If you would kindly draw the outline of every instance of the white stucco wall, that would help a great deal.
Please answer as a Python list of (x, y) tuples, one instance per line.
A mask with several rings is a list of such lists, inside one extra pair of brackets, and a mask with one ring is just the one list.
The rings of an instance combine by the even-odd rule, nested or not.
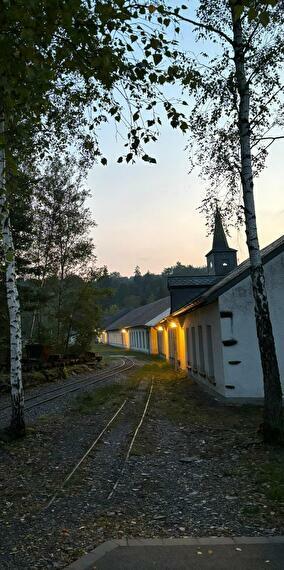
[(108, 331), (107, 334), (107, 343), (112, 346), (125, 347), (125, 345), (123, 341), (123, 335), (121, 331)]
[(112, 331), (107, 331), (107, 343), (112, 346), (115, 346), (135, 350), (140, 352), (149, 353), (150, 349), (149, 342), (149, 330), (141, 327), (142, 328), (132, 328), (128, 329), (124, 332), (118, 330)]
[[(221, 336), (221, 327), (220, 322), (218, 300), (207, 306), (196, 310), (188, 315), (185, 320), (183, 327), (185, 329), (189, 328), (189, 350), (187, 355), (187, 359), (191, 365), (191, 369), (189, 370), (190, 376), (211, 391), (217, 392), (222, 395), (225, 395), (224, 388), (223, 359)], [(212, 343), (214, 363), (214, 379), (209, 378), (209, 354), (207, 340), (207, 334), (206, 329), (207, 325), (211, 325), (212, 335)], [(200, 369), (200, 355), (198, 337), (198, 326), (202, 326), (204, 353), (204, 376)], [(193, 362), (193, 353), (191, 329), (193, 326), (195, 329), (197, 360), (197, 372), (193, 370), (192, 364)]]
[[(249, 276), (219, 297), (220, 311), (232, 311), (232, 318), (221, 318), (222, 340), (235, 339), (238, 343), (232, 346), (222, 346), (224, 366), (224, 385), (234, 387), (225, 389), (225, 396), (231, 398), (263, 398), (262, 374), (260, 356), (258, 346), (255, 321), (252, 290)], [(271, 317), (282, 384), (284, 389), (284, 252), (266, 263), (264, 267)], [(229, 364), (230, 361), (241, 362), (238, 364)]]

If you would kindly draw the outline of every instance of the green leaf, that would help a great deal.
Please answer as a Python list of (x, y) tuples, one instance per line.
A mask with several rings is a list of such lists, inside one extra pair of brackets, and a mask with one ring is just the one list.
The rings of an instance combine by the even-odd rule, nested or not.
[(260, 21), (265, 28), (269, 23), (269, 14), (266, 12), (262, 12), (259, 17), (260, 19)]
[(149, 156), (149, 155), (146, 154), (142, 156), (142, 160), (146, 162), (153, 163), (151, 164), (156, 164), (156, 162), (157, 162), (155, 158)]
[(251, 21), (255, 19), (257, 15), (257, 13), (256, 9), (252, 7), (252, 8), (249, 9), (248, 13), (248, 17), (249, 21)]
[(162, 55), (157, 53), (158, 54), (154, 54), (153, 57), (155, 64), (158, 65), (162, 60)]

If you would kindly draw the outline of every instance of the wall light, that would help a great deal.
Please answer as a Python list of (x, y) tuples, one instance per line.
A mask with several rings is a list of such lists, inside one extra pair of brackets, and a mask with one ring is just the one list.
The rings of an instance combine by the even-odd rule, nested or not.
[(170, 322), (170, 327), (172, 328), (176, 328), (177, 326), (175, 322)]
[(163, 331), (163, 326), (158, 326), (157, 329), (159, 331)]
[(121, 332), (122, 333), (126, 333), (127, 332), (126, 329), (122, 329)]

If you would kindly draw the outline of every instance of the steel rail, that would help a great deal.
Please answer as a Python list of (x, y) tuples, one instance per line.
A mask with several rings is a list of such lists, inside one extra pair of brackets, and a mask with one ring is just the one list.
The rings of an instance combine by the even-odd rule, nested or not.
[(100, 440), (109, 427), (114, 421), (118, 415), (124, 407), (128, 399), (125, 399), (121, 406), (118, 409), (102, 430), (88, 449), (82, 457), (77, 463), (72, 470), (64, 480), (62, 484), (59, 488), (55, 493), (47, 505), (43, 510), (47, 510), (53, 503), (57, 497), (60, 491), (62, 491), (67, 482), (71, 479), (74, 474), (90, 453)]
[[(92, 379), (88, 378), (84, 380), (79, 380), (65, 387), (66, 389), (60, 392), (64, 386), (57, 387), (52, 390), (45, 392), (44, 396), (48, 396), (49, 394), (53, 394), (52, 396), (45, 398), (25, 407), (25, 410), (28, 411), (33, 408), (48, 402), (64, 396), (67, 394), (72, 393), (86, 387), (92, 386), (106, 380), (116, 374), (131, 369), (134, 365), (133, 361), (126, 360), (129, 361), (129, 364), (124, 360), (124, 364), (117, 366), (110, 371), (100, 373), (100, 376)], [(32, 400), (36, 400), (42, 396), (39, 394), (26, 399), (25, 401), (28, 402)], [(0, 412), (10, 409), (10, 405), (7, 405), (0, 408)], [(56, 393), (54, 396), (54, 391)], [(71, 387), (71, 389), (67, 388)]]
[[(62, 383), (62, 385), (53, 387), (53, 388), (43, 393), (43, 395), (46, 395), (54, 393), (59, 391), (66, 387), (66, 388), (79, 385), (83, 385), (85, 383), (89, 382), (94, 375), (94, 374), (89, 374), (87, 377), (79, 379), (74, 380), (73, 382), (69, 382), (65, 387)], [(38, 398), (42, 394), (39, 394), (25, 398), (25, 403)], [(123, 364), (120, 364), (112, 368), (111, 371), (116, 371), (122, 367), (120, 366), (124, 366), (125, 362), (124, 360)], [(99, 379), (103, 374), (103, 377), (106, 373), (106, 371), (105, 370), (98, 372), (95, 376)], [(0, 407), (0, 411), (4, 410), (10, 407), (10, 404)]]
[(125, 471), (127, 463), (131, 453), (134, 444), (139, 431), (143, 423), (149, 405), (153, 390), (153, 377), (152, 379), (151, 386), (149, 392), (148, 397), (146, 402), (141, 416), (137, 426), (133, 434), (127, 453), (125, 459), (118, 477), (112, 488), (112, 489), (107, 498), (107, 500), (111, 499), (115, 492), (118, 486)]

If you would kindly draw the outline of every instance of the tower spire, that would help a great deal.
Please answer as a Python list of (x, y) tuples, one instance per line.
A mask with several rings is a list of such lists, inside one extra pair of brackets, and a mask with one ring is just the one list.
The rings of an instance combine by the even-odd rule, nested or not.
[(209, 275), (224, 275), (228, 273), (237, 266), (236, 250), (229, 247), (226, 235), (223, 226), (221, 214), (217, 204), (216, 206), (215, 217), (212, 250), (206, 255), (207, 261), (207, 266)]
[(221, 215), (218, 206), (216, 207), (215, 216), (215, 222), (213, 238), (213, 242), (212, 249), (215, 250), (222, 250), (229, 249), (229, 247), (226, 235), (224, 230)]

